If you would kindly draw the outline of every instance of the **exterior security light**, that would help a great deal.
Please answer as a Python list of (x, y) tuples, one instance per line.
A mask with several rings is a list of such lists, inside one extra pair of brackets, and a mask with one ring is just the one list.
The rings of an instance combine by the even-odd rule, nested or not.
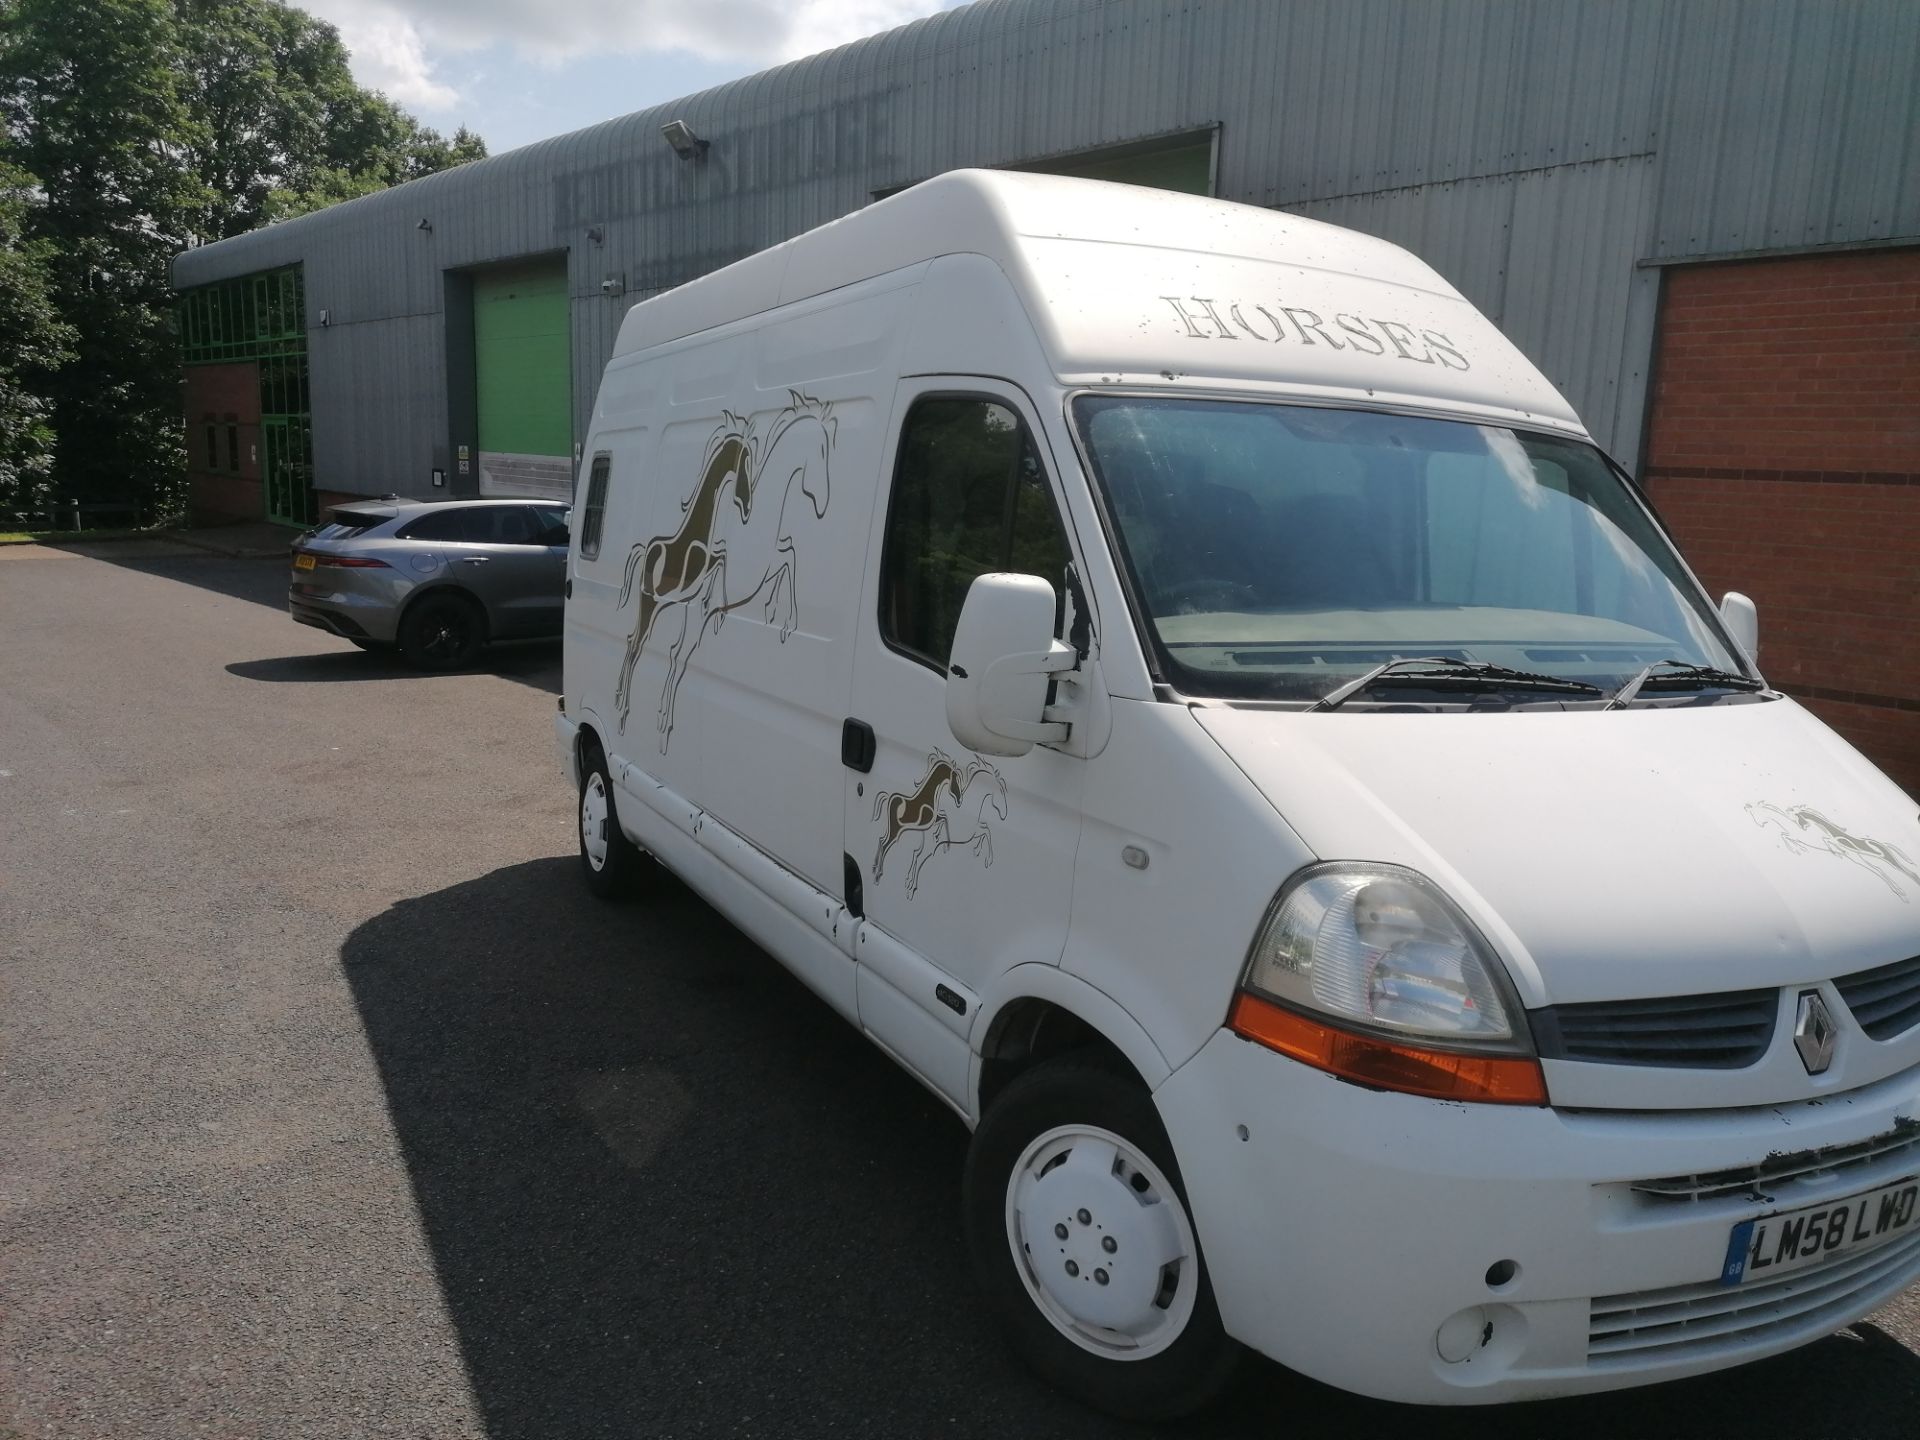
[(662, 135), (681, 159), (704, 159), (710, 143), (695, 136), (690, 127), (683, 121), (675, 119), (661, 126)]
[(430, 219), (423, 217), (418, 222), (416, 228), (422, 232), (431, 233), (433, 229)]

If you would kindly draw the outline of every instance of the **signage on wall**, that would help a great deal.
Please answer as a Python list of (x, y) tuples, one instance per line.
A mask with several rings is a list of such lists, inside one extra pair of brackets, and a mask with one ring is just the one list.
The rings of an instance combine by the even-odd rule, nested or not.
[(445, 470), (436, 466), (431, 472), (431, 482), (434, 488), (445, 487)]

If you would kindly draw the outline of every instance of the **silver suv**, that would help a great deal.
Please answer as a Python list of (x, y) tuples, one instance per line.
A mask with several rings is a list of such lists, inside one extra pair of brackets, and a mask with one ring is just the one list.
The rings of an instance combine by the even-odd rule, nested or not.
[(569, 509), (556, 500), (489, 500), (421, 503), (393, 500), (334, 506), (326, 523), (300, 536), (293, 546), (289, 609), (295, 621), (324, 629), (370, 651), (397, 647), (411, 663), (441, 670), (466, 663), (489, 641), (559, 635), (562, 627)]

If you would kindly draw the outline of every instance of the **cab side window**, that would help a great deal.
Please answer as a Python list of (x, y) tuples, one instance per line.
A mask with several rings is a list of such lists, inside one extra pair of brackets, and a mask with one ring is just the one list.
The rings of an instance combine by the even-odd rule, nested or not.
[(902, 436), (882, 558), (880, 626), (886, 643), (944, 671), (965, 597), (973, 579), (984, 572), (1007, 571), (1037, 575), (1053, 584), (1059, 607), (1071, 554), (1039, 454), (1021, 418), (1005, 404), (970, 396), (921, 399), (910, 413)]
[(603, 452), (594, 456), (582, 517), (579, 544), (579, 554), (582, 559), (591, 560), (597, 558), (600, 548), (605, 516), (611, 459), (610, 454)]

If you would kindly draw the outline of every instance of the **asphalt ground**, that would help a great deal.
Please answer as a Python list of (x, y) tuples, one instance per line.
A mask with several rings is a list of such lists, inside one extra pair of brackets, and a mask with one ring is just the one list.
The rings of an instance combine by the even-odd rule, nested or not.
[[(703, 903), (679, 887), (627, 910), (591, 902), (574, 871), (572, 803), (549, 752), (558, 649), (501, 650), (469, 674), (422, 677), (287, 620), (283, 564), (138, 543), (0, 550), (0, 1437), (286, 1437), (1105, 1436), (1144, 1435), (1067, 1402), (1027, 1376), (1002, 1349), (964, 1263), (957, 1210), (964, 1127)], [(1607, 1397), (1486, 1411), (1419, 1412), (1356, 1400), (1254, 1362), (1220, 1410), (1173, 1433), (1204, 1436), (1765, 1437), (1909, 1440), (1920, 1434), (1920, 1291), (1795, 1355), (1714, 1377)]]

